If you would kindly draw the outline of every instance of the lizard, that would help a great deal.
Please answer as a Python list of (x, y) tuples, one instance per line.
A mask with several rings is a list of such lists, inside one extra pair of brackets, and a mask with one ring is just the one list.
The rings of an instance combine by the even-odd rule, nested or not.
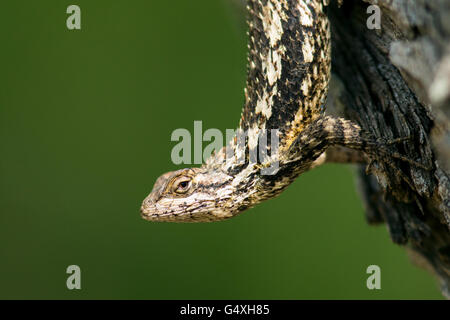
[[(150, 194), (143, 200), (140, 211), (143, 218), (150, 221), (183, 222), (212, 222), (231, 218), (265, 200), (273, 198), (281, 193), (301, 174), (326, 162), (369, 162), (368, 168), (377, 158), (395, 166), (391, 158), (396, 158), (424, 169), (428, 167), (389, 149), (389, 145), (405, 140), (404, 138), (386, 141), (375, 138), (356, 123), (342, 118), (327, 115), (324, 109), (331, 75), (331, 36), (330, 23), (326, 14), (326, 0), (247, 0), (248, 47), (247, 82), (244, 90), (245, 100), (238, 131), (248, 133), (242, 144), (237, 135), (221, 150), (212, 156), (200, 167), (182, 169), (166, 173), (157, 179)], [(277, 145), (267, 144), (266, 149), (271, 152), (269, 156), (259, 161), (250, 161), (250, 151), (261, 147), (259, 137), (269, 130), (276, 130)], [(275, 163), (279, 169), (273, 174), (262, 174), (263, 169)], [(233, 155), (227, 156), (230, 149)]]

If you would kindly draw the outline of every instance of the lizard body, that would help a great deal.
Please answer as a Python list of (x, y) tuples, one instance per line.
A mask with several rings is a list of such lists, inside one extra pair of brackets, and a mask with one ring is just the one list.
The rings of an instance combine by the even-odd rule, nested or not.
[[(263, 201), (277, 196), (302, 173), (326, 161), (326, 151), (332, 146), (351, 148), (373, 156), (382, 154), (413, 162), (396, 154), (390, 154), (385, 143), (376, 140), (351, 121), (325, 115), (324, 108), (330, 78), (331, 62), (331, 37), (329, 23), (322, 0), (247, 0), (248, 50), (247, 84), (245, 90), (245, 102), (238, 130), (249, 133), (242, 145), (236, 137), (230, 141), (228, 146), (209, 158), (200, 168), (189, 168), (166, 173), (157, 180), (150, 195), (144, 199), (141, 208), (141, 216), (148, 221), (207, 222), (230, 218)], [(266, 149), (271, 153), (267, 158), (250, 161), (251, 152), (261, 147), (259, 137), (267, 131), (277, 129), (278, 146), (267, 143)], [(278, 166), (276, 174), (262, 174), (262, 170), (276, 162)], [(361, 162), (361, 157), (340, 157), (329, 153), (336, 159)], [(232, 156), (228, 156), (227, 150), (232, 150)]]

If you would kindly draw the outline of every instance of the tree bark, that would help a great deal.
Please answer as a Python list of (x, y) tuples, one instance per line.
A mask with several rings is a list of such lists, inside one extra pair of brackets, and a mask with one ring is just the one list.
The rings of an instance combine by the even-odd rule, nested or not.
[[(446, 0), (364, 0), (352, 1), (346, 0), (340, 8), (335, 0), (328, 9), (332, 27), (333, 47), (332, 67), (333, 73), (329, 103), (345, 117), (353, 120), (377, 137), (390, 140), (401, 137), (411, 138), (393, 145), (393, 150), (415, 161), (432, 166), (431, 170), (425, 170), (401, 160), (395, 160), (395, 167), (384, 162), (382, 158), (374, 160), (370, 167), (372, 175), (367, 175), (363, 166), (359, 169), (358, 178), (360, 191), (365, 204), (367, 221), (372, 224), (386, 222), (393, 242), (406, 246), (411, 253), (414, 261), (432, 271), (439, 279), (444, 296), (450, 298), (450, 138), (449, 130), (450, 102), (450, 2)], [(372, 15), (366, 11), (370, 5), (377, 5), (381, 10), (381, 28), (372, 30), (367, 27), (367, 19)]]

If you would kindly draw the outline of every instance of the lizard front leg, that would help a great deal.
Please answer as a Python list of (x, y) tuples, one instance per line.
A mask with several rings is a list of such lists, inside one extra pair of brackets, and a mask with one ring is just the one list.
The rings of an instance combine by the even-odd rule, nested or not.
[(319, 166), (325, 163), (353, 164), (365, 164), (369, 162), (365, 154), (361, 150), (351, 149), (346, 147), (335, 145), (336, 146), (331, 146), (317, 159), (313, 162), (312, 168)]
[[(426, 170), (430, 170), (431, 166), (426, 165), (404, 156), (397, 152), (392, 150), (391, 145), (409, 139), (405, 138), (395, 139), (390, 141), (386, 140), (377, 139), (369, 133), (365, 131), (357, 124), (349, 120), (327, 116), (322, 116), (309, 125), (290, 146), (289, 151), (292, 159), (303, 161), (311, 161), (313, 167), (324, 162), (355, 163), (362, 163), (366, 162), (363, 153), (367, 155), (371, 159), (381, 159), (388, 164), (395, 167), (394, 159), (399, 159), (408, 163)], [(325, 156), (322, 156), (326, 150)]]

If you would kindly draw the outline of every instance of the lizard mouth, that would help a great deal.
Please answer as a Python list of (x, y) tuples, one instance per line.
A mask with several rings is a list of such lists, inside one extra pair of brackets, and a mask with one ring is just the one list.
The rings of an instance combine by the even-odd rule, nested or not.
[(168, 220), (163, 218), (162, 216), (152, 212), (153, 211), (141, 207), (140, 211), (141, 213), (141, 217), (146, 220), (149, 221), (163, 221)]
[(152, 205), (153, 206), (145, 205), (143, 204), (140, 209), (141, 217), (146, 220), (149, 221), (157, 221), (155, 222), (161, 221), (159, 222), (168, 221), (174, 221), (178, 220), (176, 216), (168, 214), (159, 214), (157, 213), (156, 206)]
[(154, 220), (158, 215), (153, 212), (155, 212), (154, 208), (149, 207), (148, 204), (145, 204), (143, 203), (140, 208), (141, 217), (146, 220)]
[(169, 214), (158, 214), (154, 213), (150, 210), (147, 210), (141, 207), (141, 217), (145, 220), (155, 222), (185, 222), (183, 218), (182, 220), (180, 217)]
[(146, 208), (145, 210), (143, 206), (142, 205), (140, 209), (141, 217), (145, 219), (145, 218), (149, 216), (149, 212), (147, 212)]

